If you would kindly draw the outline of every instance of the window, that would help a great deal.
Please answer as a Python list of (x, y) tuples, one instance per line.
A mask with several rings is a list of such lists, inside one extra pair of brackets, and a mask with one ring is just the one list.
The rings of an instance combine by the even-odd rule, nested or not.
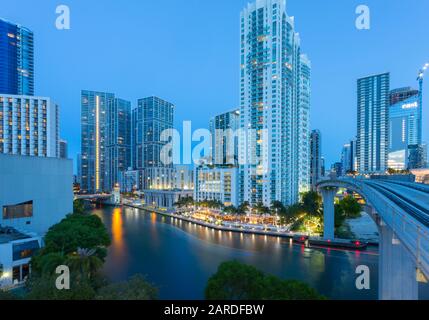
[(14, 244), (13, 247), (13, 261), (21, 260), (24, 259), (32, 257), (35, 252), (40, 248), (39, 243), (37, 240), (33, 240), (24, 243)]
[(7, 220), (9, 219), (28, 218), (33, 216), (33, 201), (29, 201), (27, 202), (21, 203), (16, 205), (4, 206), (3, 207), (3, 219)]

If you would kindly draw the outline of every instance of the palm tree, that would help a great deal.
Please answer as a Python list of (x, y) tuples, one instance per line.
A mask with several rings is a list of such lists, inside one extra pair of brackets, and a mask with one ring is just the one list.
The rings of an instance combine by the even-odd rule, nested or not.
[(78, 271), (81, 279), (91, 279), (98, 271), (103, 265), (103, 263), (101, 259), (95, 255), (97, 249), (78, 248), (76, 252), (70, 255), (67, 261), (67, 265), (73, 270)]

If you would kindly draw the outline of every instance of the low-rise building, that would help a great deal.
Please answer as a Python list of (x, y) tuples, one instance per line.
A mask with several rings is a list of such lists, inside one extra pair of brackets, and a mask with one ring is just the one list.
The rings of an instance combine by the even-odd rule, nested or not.
[(191, 197), (193, 193), (192, 190), (178, 190), (180, 189), (162, 190), (150, 189), (148, 190), (144, 190), (144, 201), (146, 209), (151, 209), (160, 210), (168, 212), (173, 212), (175, 208), (174, 204), (182, 198)]
[(194, 187), (194, 201), (216, 200), (220, 201), (226, 206), (233, 206), (237, 207), (239, 205), (238, 200), (238, 168), (226, 166), (200, 166), (195, 168), (194, 180), (195, 178)]
[(22, 233), (13, 228), (7, 227), (0, 227), (0, 289), (7, 289), (24, 283), (30, 274), (30, 261), (35, 252), (41, 247), (42, 242), (41, 237), (34, 234), (28, 234)]

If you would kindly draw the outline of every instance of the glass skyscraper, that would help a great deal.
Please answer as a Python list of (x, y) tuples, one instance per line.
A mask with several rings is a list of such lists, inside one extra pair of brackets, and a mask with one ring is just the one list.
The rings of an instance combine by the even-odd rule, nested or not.
[(140, 172), (140, 177), (138, 187), (140, 190), (149, 189), (168, 189), (173, 188), (174, 170), (173, 164), (165, 163), (160, 155), (163, 148), (168, 142), (161, 140), (161, 134), (164, 130), (173, 129), (174, 111), (175, 106), (171, 103), (157, 97), (152, 96), (138, 100), (138, 105), (132, 112), (132, 168)]
[(372, 173), (383, 172), (387, 171), (388, 159), (389, 131), (389, 104), (390, 76), (389, 72), (362, 78), (357, 80), (357, 167), (360, 173)]
[(130, 165), (130, 115), (131, 104), (127, 101), (115, 98), (115, 94), (109, 93), (83, 90), (81, 96), (81, 191), (87, 193), (97, 193), (105, 191), (110, 192), (119, 180), (120, 173), (126, 170)]
[(239, 127), (239, 118), (240, 114), (239, 110), (234, 110), (220, 114), (210, 119), (210, 124), (209, 124), (212, 140), (212, 162), (216, 165), (231, 165), (238, 166), (238, 139), (237, 130)]
[(23, 95), (34, 95), (34, 52), (33, 33), (28, 29), (19, 25), (7, 21), (0, 18), (0, 94)]
[(257, 0), (246, 7), (241, 13), (241, 66), (240, 89), (240, 128), (246, 132), (239, 141), (239, 155), (240, 169), (239, 174), (240, 202), (248, 201), (252, 206), (260, 202), (269, 207), (273, 201), (277, 200), (287, 205), (295, 203), (299, 200), (299, 193), (308, 190), (310, 179), (309, 151), (310, 87), (310, 77), (311, 65), (307, 57), (301, 53), (299, 36), (294, 27), (294, 19), (286, 14), (286, 2), (282, 0)]
[(408, 168), (408, 162), (410, 153), (409, 149), (411, 145), (421, 145), (422, 129), (421, 109), (420, 100), (420, 94), (418, 90), (415, 90), (409, 87), (392, 90), (390, 96), (389, 123), (390, 134), (389, 141), (389, 168), (400, 170)]

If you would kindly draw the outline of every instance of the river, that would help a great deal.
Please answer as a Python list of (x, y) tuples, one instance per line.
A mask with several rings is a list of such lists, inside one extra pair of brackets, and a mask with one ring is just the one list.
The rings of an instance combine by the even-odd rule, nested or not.
[[(209, 277), (216, 272), (218, 265), (222, 262), (235, 259), (254, 266), (263, 271), (287, 279), (294, 279), (304, 281), (331, 299), (376, 299), (378, 283), (378, 252), (372, 248), (364, 252), (316, 248), (308, 249), (292, 243), (287, 239), (266, 236), (250, 235), (221, 231), (217, 231), (190, 223), (127, 207), (119, 208), (106, 207), (101, 209), (94, 210), (94, 214), (100, 217), (108, 229), (112, 238), (103, 272), (112, 281), (122, 281), (137, 273), (145, 275), (147, 279), (160, 289), (160, 299), (203, 299), (205, 286)], [(355, 270), (358, 265), (367, 265), (370, 270), (370, 290), (358, 290), (355, 285), (356, 277)]]

